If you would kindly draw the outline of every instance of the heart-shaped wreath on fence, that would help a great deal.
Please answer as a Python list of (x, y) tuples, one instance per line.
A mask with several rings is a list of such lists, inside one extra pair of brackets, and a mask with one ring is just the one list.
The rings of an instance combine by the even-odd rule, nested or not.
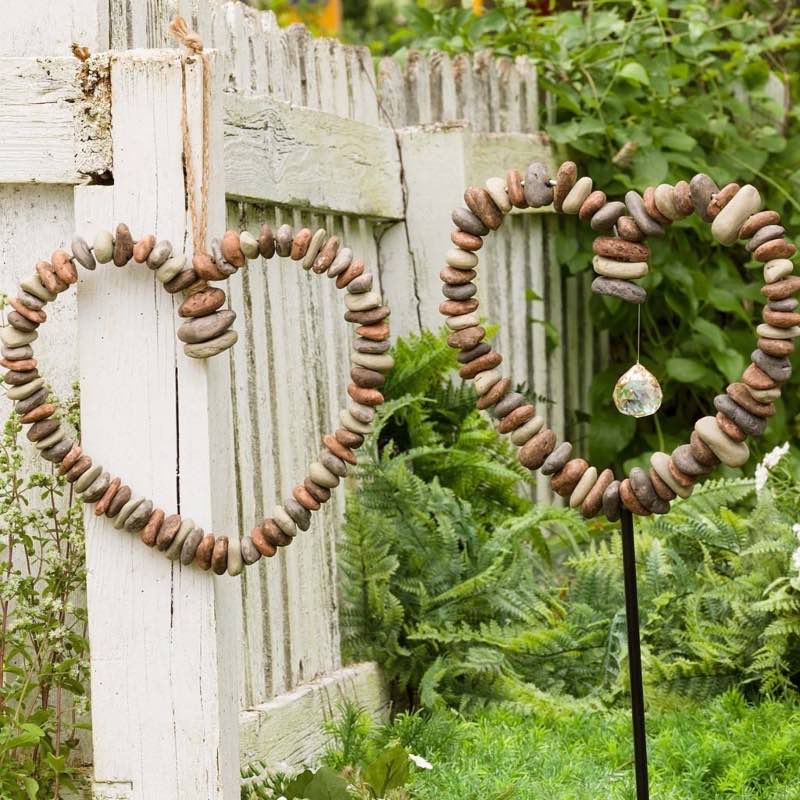
[[(761, 209), (762, 200), (756, 187), (731, 183), (719, 189), (708, 175), (699, 174), (687, 181), (626, 193), (625, 202), (609, 201), (588, 176), (579, 178), (575, 163), (567, 161), (560, 166), (554, 179), (549, 178), (547, 166), (536, 161), (527, 168), (524, 178), (518, 170), (509, 170), (506, 179), (491, 177), (482, 188), (471, 186), (463, 194), (467, 208), (457, 208), (451, 216), (456, 228), (441, 276), (445, 300), (440, 307), (451, 330), (448, 343), (459, 350), (460, 377), (473, 380), (480, 409), (492, 410), (500, 432), (509, 434), (522, 465), (550, 477), (551, 488), (588, 519), (602, 513), (611, 521), (619, 519), (621, 506), (640, 516), (667, 513), (675, 496), (689, 497), (696, 481), (722, 463), (736, 468), (745, 464), (750, 456), (746, 436), (761, 436), (792, 370), (789, 359), (800, 331), (800, 315), (793, 295), (800, 291), (800, 277), (792, 275), (795, 245), (785, 240), (778, 213)], [(484, 340), (485, 332), (478, 317), (475, 278), (482, 238), (498, 228), (512, 208), (538, 208), (552, 204), (556, 212), (576, 215), (600, 234), (593, 243), (594, 292), (637, 304), (646, 302), (646, 290), (633, 281), (647, 274), (650, 251), (644, 240), (663, 235), (666, 226), (695, 212), (711, 226), (712, 235), (726, 247), (742, 239), (755, 259), (765, 263), (763, 323), (757, 326), (757, 346), (740, 381), (732, 383), (713, 402), (717, 414), (698, 419), (688, 441), (670, 453), (653, 453), (649, 471), (636, 466), (621, 482), (610, 467), (600, 471), (582, 458), (572, 456), (572, 443), (561, 443), (521, 393), (511, 391), (512, 380), (498, 371), (503, 357)], [(655, 413), (661, 403), (661, 391), (656, 378), (638, 363), (621, 377), (613, 396), (620, 412), (639, 417)]]

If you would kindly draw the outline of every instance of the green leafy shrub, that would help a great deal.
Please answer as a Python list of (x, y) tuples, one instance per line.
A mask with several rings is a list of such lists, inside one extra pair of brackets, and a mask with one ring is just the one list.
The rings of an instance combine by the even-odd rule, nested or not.
[[(0, 540), (0, 612), (3, 621), (0, 630), (0, 796), (13, 800), (61, 797), (61, 789), (74, 787), (74, 770), (67, 758), (78, 745), (77, 733), (88, 726), (88, 694), (89, 670), (85, 612), (80, 597), (85, 585), (82, 504), (73, 498), (65, 480), (52, 472), (31, 472), (23, 466), (23, 450), (20, 442), (21, 424), (15, 414), (5, 424), (0, 441)], [(68, 408), (70, 421), (77, 423), (77, 405), (74, 401)]]
[[(760, 0), (705, 3), (677, 0), (644, 3), (603, 0), (548, 14), (522, 0), (497, 0), (492, 10), (478, 17), (468, 8), (418, 2), (402, 8), (408, 25), (395, 31), (393, 45), (458, 53), (487, 49), (504, 56), (528, 55), (538, 66), (541, 88), (548, 93), (550, 119), (542, 124), (561, 158), (572, 157), (609, 196), (621, 197), (626, 190), (685, 179), (704, 171), (720, 182), (753, 181), (761, 191), (767, 206), (779, 212), (788, 231), (798, 230), (800, 218), (800, 131), (796, 101), (800, 71), (800, 16), (794, 6)], [(754, 345), (754, 323), (760, 320), (759, 266), (740, 248), (729, 249), (713, 244), (707, 225), (695, 217), (671, 226), (664, 242), (654, 242), (650, 274), (644, 281), (650, 296), (642, 308), (643, 362), (659, 376), (666, 400), (659, 416), (634, 426), (611, 410), (609, 399), (614, 382), (636, 356), (636, 309), (616, 301), (594, 297), (591, 311), (596, 326), (611, 332), (611, 369), (596, 376), (592, 392), (591, 450), (594, 462), (619, 463), (649, 450), (670, 448), (680, 442), (695, 419), (711, 410), (710, 400), (728, 381), (737, 380)], [(572, 218), (561, 218), (558, 224), (556, 255), (567, 272), (590, 270), (592, 231)], [(800, 379), (794, 377), (764, 440), (766, 448), (800, 432)]]

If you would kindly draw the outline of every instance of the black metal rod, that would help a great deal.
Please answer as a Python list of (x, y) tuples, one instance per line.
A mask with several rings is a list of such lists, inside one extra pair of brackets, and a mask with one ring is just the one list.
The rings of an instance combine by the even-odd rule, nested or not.
[(624, 506), (621, 511), (621, 525), (626, 616), (628, 643), (628, 658), (630, 681), (631, 703), (637, 800), (649, 800), (649, 789), (646, 734), (640, 635), (633, 516)]

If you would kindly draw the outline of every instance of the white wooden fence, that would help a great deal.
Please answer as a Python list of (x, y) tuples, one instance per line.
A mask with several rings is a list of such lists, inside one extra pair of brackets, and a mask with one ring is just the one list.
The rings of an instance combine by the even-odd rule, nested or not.
[[(396, 335), (440, 326), (438, 271), (448, 244), (449, 214), (468, 184), (551, 155), (540, 126), (536, 75), (526, 60), (410, 55), (405, 66), (386, 58), (375, 69), (367, 50), (311, 37), (302, 25), (280, 30), (274, 16), (236, 2), (141, 0), (97, 5), (96, 0), (28, 1), (6, 11), (0, 35), (0, 258), (4, 290), (53, 249), (119, 220), (177, 243), (188, 243), (179, 132), (182, 62), (167, 35), (168, 20), (182, 12), (215, 53), (211, 126), (212, 176), (209, 228), (215, 236), (227, 223), (253, 229), (261, 221), (322, 224), (377, 269)], [(338, 628), (335, 547), (344, 502), (341, 491), (305, 536), (237, 581), (179, 568), (87, 515), (88, 601), (92, 658), (94, 796), (98, 798), (236, 798), (239, 764), (262, 758), (296, 763), (313, 755), (320, 743), (319, 725), (344, 694), (377, 711), (387, 702), (374, 665), (342, 666)], [(208, 529), (237, 531), (255, 523), (298, 480), (345, 395), (348, 333), (329, 283), (275, 262), (241, 271), (227, 286), (241, 339), (230, 355), (207, 365), (190, 363), (175, 349), (173, 300), (154, 290), (148, 270), (98, 270), (52, 310), (41, 366), (61, 394), (80, 375), (84, 441), (91, 452), (171, 510), (179, 506)], [(483, 254), (479, 289), (487, 315), (500, 323), (499, 347), (512, 374), (555, 403), (545, 413), (560, 436), (570, 409), (584, 408), (595, 355), (584, 279), (563, 279), (552, 256), (551, 222), (545, 214), (515, 212)], [(193, 142), (199, 141), (198, 64), (186, 68)], [(94, 56), (84, 65), (68, 55), (73, 40), (89, 47)], [(544, 322), (560, 332), (561, 346), (547, 350)]]

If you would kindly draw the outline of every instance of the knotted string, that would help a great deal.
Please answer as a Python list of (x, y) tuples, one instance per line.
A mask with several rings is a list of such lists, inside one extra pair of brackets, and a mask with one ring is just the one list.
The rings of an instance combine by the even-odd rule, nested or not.
[[(209, 61), (201, 37), (191, 29), (185, 19), (179, 15), (175, 15), (170, 22), (169, 29), (174, 38), (187, 48), (187, 55), (182, 60), (183, 72), (181, 118), (184, 166), (186, 177), (187, 195), (192, 226), (193, 247), (194, 253), (206, 253), (206, 241), (208, 213), (209, 143), (210, 73)], [(200, 207), (198, 212), (196, 193), (195, 177), (187, 112), (186, 73), (187, 56), (199, 55), (202, 61), (202, 156), (200, 198)]]

